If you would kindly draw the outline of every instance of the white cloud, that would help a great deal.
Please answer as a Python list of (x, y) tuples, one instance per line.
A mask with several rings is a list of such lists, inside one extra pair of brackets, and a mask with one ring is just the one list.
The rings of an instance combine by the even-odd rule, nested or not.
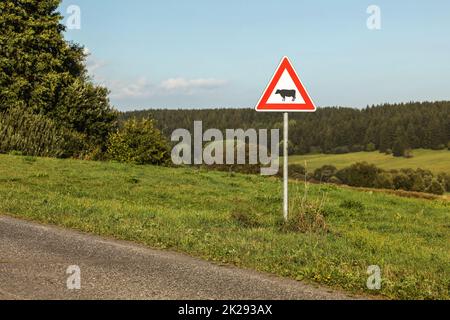
[(86, 64), (87, 69), (88, 71), (91, 76), (95, 76), (96, 71), (97, 71), (107, 65), (108, 64), (104, 61), (100, 60), (90, 59), (88, 57)]
[(154, 96), (177, 95), (192, 95), (200, 91), (207, 90), (213, 90), (221, 87), (227, 84), (228, 81), (212, 79), (194, 79), (174, 78), (163, 81), (159, 84), (155, 84), (143, 77), (142, 77), (128, 83), (120, 81), (105, 81), (104, 85), (108, 87), (111, 91), (111, 97), (119, 99), (128, 98), (146, 98)]
[(174, 91), (188, 93), (192, 93), (198, 90), (207, 90), (216, 89), (223, 86), (227, 84), (227, 81), (223, 80), (213, 79), (196, 79), (174, 78), (166, 80), (161, 83), (161, 88), (162, 88), (168, 91)]
[(155, 93), (156, 86), (145, 78), (143, 77), (129, 83), (124, 83), (120, 81), (113, 81), (105, 84), (111, 91), (111, 98), (143, 98), (153, 96)]
[(97, 84), (107, 87), (111, 92), (110, 97), (116, 99), (132, 99), (147, 98), (157, 96), (163, 97), (168, 96), (193, 95), (199, 92), (207, 90), (211, 91), (219, 88), (225, 86), (228, 82), (224, 80), (220, 80), (212, 78), (206, 78), (188, 79), (180, 77), (178, 78), (170, 78), (159, 83), (150, 82), (146, 77), (141, 77), (127, 82), (122, 80), (113, 80), (105, 75), (105, 70), (100, 70), (109, 64), (106, 61), (98, 59), (90, 52), (89, 48), (85, 47), (84, 52), (86, 56), (86, 66), (88, 73)]
[(107, 65), (106, 61), (97, 59), (97, 58), (93, 56), (88, 48), (84, 48), (84, 52), (87, 57), (86, 60), (86, 67), (90, 76), (95, 77), (97, 71)]

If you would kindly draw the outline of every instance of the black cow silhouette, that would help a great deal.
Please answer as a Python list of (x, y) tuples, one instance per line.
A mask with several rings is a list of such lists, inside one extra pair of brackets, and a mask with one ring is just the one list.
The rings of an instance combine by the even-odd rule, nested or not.
[(294, 101), (296, 100), (296, 90), (290, 90), (282, 89), (278, 89), (275, 94), (280, 94), (283, 99), (284, 102), (286, 99), (286, 97), (291, 97), (293, 102)]

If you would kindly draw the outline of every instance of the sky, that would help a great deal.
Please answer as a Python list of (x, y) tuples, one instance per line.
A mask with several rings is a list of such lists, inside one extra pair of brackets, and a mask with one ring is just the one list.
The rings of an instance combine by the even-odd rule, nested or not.
[[(131, 0), (64, 0), (60, 7), (65, 23), (73, 22), (73, 11), (67, 12), (73, 4), (80, 9), (80, 29), (67, 29), (65, 39), (84, 45), (88, 53), (87, 66), (93, 81), (111, 89), (110, 99), (113, 105), (121, 111), (156, 108), (183, 108), (254, 107), (283, 56), (288, 56), (317, 106), (343, 106), (360, 108), (373, 104), (415, 101), (450, 100), (450, 1), (446, 0), (373, 0), (315, 1), (235, 0), (220, 1), (206, 0), (177, 1)], [(366, 12), (371, 4), (380, 7), (380, 30), (368, 29), (367, 20), (373, 21), (373, 12)]]

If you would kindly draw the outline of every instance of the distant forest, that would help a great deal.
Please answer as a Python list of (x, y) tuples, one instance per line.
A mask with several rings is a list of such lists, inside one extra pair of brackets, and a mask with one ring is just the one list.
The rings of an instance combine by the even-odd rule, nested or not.
[[(432, 149), (440, 149), (449, 148), (450, 134), (450, 101), (414, 103), (386, 104), (359, 109), (336, 107), (319, 108), (316, 113), (291, 113), (289, 125), (289, 145), (291, 154), (322, 153), (341, 153), (378, 150), (382, 152), (393, 153), (397, 156), (404, 156), (409, 149), (421, 148)], [(166, 137), (170, 138), (171, 133), (178, 128), (193, 130), (193, 121), (202, 120), (204, 129), (216, 128), (221, 130), (239, 128), (245, 129), (252, 128), (282, 128), (282, 113), (259, 113), (251, 109), (201, 109), (190, 110), (182, 109), (176, 110), (154, 109), (152, 110), (125, 112), (120, 115), (121, 119), (150, 117), (156, 120), (156, 124)]]

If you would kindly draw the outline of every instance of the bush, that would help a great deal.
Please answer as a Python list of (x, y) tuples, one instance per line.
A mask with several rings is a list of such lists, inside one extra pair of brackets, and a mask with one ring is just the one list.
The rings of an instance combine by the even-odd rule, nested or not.
[(392, 153), (394, 157), (404, 157), (405, 153), (406, 147), (400, 143), (395, 143), (392, 150)]
[(403, 172), (399, 172), (399, 173), (394, 175), (393, 180), (395, 189), (401, 189), (407, 191), (412, 190), (413, 184), (413, 182), (407, 174)]
[(334, 154), (343, 154), (350, 153), (350, 148), (347, 146), (340, 146), (338, 147), (337, 147), (331, 150), (331, 153)]
[(108, 89), (99, 87), (78, 79), (72, 83), (67, 85), (61, 89), (60, 96), (54, 110), (45, 114), (48, 116), (67, 127), (84, 135), (92, 148), (100, 147), (104, 153), (106, 149), (106, 144), (110, 133), (114, 132), (117, 128), (117, 119), (118, 113), (110, 106), (108, 98)]
[(314, 172), (314, 179), (318, 181), (328, 182), (332, 176), (334, 176), (336, 173), (337, 169), (335, 166), (329, 165), (325, 165), (320, 168), (316, 169)]
[(356, 163), (337, 172), (336, 175), (343, 183), (351, 186), (360, 187), (374, 187), (377, 176), (380, 170), (374, 165), (370, 164), (366, 162), (359, 162), (361, 163)]
[(309, 153), (312, 154), (318, 154), (323, 153), (323, 151), (321, 147), (319, 146), (311, 146), (309, 149)]
[(328, 181), (329, 183), (336, 184), (342, 184), (342, 182), (338, 177), (334, 176), (332, 176)]
[(440, 173), (437, 178), (440, 183), (444, 186), (446, 191), (449, 192), (450, 192), (450, 174), (444, 173)]
[(365, 147), (363, 145), (355, 144), (357, 145), (352, 145), (350, 149), (352, 153), (353, 152), (360, 152), (365, 151)]
[(427, 188), (431, 183), (434, 178), (433, 174), (432, 172), (428, 170), (424, 170), (419, 168), (420, 169), (414, 170), (403, 170), (403, 172), (406, 172), (409, 176), (412, 182), (412, 186), (410, 190), (412, 191), (421, 192), (426, 192)]
[(445, 144), (440, 144), (436, 146), (434, 146), (433, 145), (432, 150), (445, 150), (446, 148)]
[(417, 174), (414, 174), (412, 178), (413, 181), (412, 186), (410, 190), (412, 191), (421, 192), (425, 192), (426, 190), (426, 186), (425, 181), (421, 175)]
[(376, 188), (385, 189), (394, 189), (394, 184), (392, 174), (388, 172), (379, 172), (376, 178), (374, 187)]
[(445, 192), (444, 186), (436, 179), (433, 179), (430, 185), (427, 189), (426, 191), (429, 193), (435, 194), (438, 195), (443, 195)]
[(22, 155), (48, 157), (61, 157), (80, 156), (87, 147), (84, 141), (86, 136), (74, 131), (59, 126), (52, 120), (42, 115), (33, 114), (21, 107), (17, 107), (9, 109), (0, 114), (0, 153), (16, 152)]
[(376, 147), (374, 143), (368, 143), (366, 146), (365, 150), (368, 152), (372, 152), (376, 150)]
[(288, 174), (290, 178), (296, 179), (299, 180), (303, 180), (305, 179), (306, 171), (305, 167), (301, 165), (297, 164), (291, 164), (293, 165), (289, 165), (289, 170)]
[(425, 170), (420, 168), (419, 167), (416, 171), (417, 174), (420, 174), (424, 182), (425, 186), (429, 186), (431, 183), (434, 177), (433, 173), (429, 170)]
[(124, 126), (115, 133), (111, 134), (109, 138), (107, 153), (109, 159), (124, 162), (143, 164), (163, 165), (169, 163), (170, 157), (169, 145), (159, 130), (155, 126), (153, 120), (147, 118), (141, 120), (131, 119), (125, 122)]

